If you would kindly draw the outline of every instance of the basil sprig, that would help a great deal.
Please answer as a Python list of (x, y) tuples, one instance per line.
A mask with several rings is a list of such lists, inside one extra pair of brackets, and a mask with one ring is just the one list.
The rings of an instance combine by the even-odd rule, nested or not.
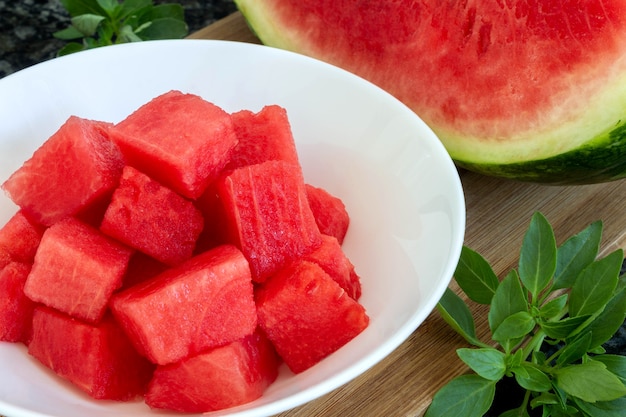
[(496, 383), (506, 377), (513, 378), (524, 393), (520, 404), (510, 404), (510, 408), (499, 417), (528, 417), (532, 409), (543, 417), (623, 417), (626, 409), (626, 356), (607, 354), (602, 345), (614, 336), (626, 319), (626, 276), (619, 276), (624, 256), (620, 248), (602, 258), (598, 256), (603, 223), (595, 222), (557, 247), (553, 228), (541, 213), (535, 213), (524, 236), (517, 269), (513, 269), (500, 281), (487, 261), (476, 252), (464, 246), (455, 274), (455, 281), (470, 300), (476, 303), (489, 305), (488, 321), (492, 340), (487, 343), (477, 339), (475, 324), (468, 305), (453, 290), (447, 290), (437, 307), (444, 320), (474, 347), (457, 349), (457, 355), (473, 371), (453, 379), (436, 393), (424, 417), (481, 417), (490, 410), (496, 394)]
[(58, 55), (65, 55), (83, 50), (112, 44), (161, 39), (179, 39), (185, 37), (189, 31), (184, 18), (184, 10), (180, 4), (173, 3), (154, 5), (152, 0), (60, 0), (71, 17), (71, 25), (67, 28), (54, 33), (54, 37), (70, 42), (59, 51)]

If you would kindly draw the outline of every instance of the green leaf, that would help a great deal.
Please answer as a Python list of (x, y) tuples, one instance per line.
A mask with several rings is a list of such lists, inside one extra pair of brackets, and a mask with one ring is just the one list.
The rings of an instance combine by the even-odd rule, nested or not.
[(542, 371), (528, 363), (523, 363), (521, 367), (524, 370), (521, 373), (519, 369), (514, 369), (515, 379), (522, 388), (536, 392), (547, 392), (553, 387), (550, 378)]
[(620, 355), (608, 354), (593, 356), (593, 360), (601, 362), (606, 366), (608, 370), (614, 374), (619, 378), (626, 384), (626, 356)]
[(143, 40), (138, 36), (136, 35), (132, 28), (128, 25), (123, 25), (120, 29), (118, 36), (117, 43), (137, 42)]
[(555, 370), (556, 382), (557, 386), (573, 397), (579, 398), (586, 402), (593, 403), (600, 401), (611, 401), (626, 395), (626, 387), (615, 374), (611, 373), (602, 362), (594, 361), (589, 361), (584, 363), (560, 368)]
[(101, 8), (96, 0), (61, 0), (61, 2), (66, 10), (67, 10), (72, 17), (77, 16), (84, 14), (89, 14), (104, 15), (105, 11)]
[(59, 56), (69, 55), (69, 54), (78, 52), (82, 51), (86, 48), (85, 47), (82, 43), (73, 42), (66, 44), (64, 47), (59, 50), (58, 55)]
[(116, 0), (96, 0), (98, 4), (107, 14), (108, 15), (112, 17), (115, 17), (116, 13), (116, 11), (120, 9), (121, 8), (120, 3)]
[(524, 406), (522, 406), (515, 409), (509, 410), (504, 412), (499, 415), (499, 417), (529, 417), (529, 413), (528, 412)]
[(493, 333), (507, 317), (519, 312), (528, 310), (528, 303), (518, 276), (515, 270), (512, 270), (502, 281), (496, 290), (491, 302), (488, 318), (490, 328)]
[[(121, 8), (119, 11), (119, 18), (124, 19), (133, 14), (139, 13), (143, 13), (144, 10), (149, 10), (155, 8), (159, 6), (152, 6), (152, 0), (126, 0), (121, 4)], [(182, 7), (178, 3), (177, 7), (178, 5), (182, 10)]]
[(623, 417), (626, 409), (626, 397), (622, 397), (612, 401), (591, 403), (583, 401), (574, 397), (574, 400), (579, 409), (586, 413), (586, 415), (594, 417)]
[(569, 317), (556, 321), (547, 321), (549, 322), (539, 321), (538, 323), (547, 336), (553, 339), (558, 340), (565, 339), (569, 337), (583, 325), (591, 316), (581, 316), (577, 317)]
[(470, 299), (481, 304), (489, 304), (499, 284), (498, 279), (488, 262), (478, 253), (466, 247), (463, 247), (458, 265), (455, 272), (455, 279), (461, 288)]
[(77, 29), (77, 28), (73, 26), (70, 26), (54, 33), (53, 32), (53, 36), (58, 39), (65, 40), (71, 40), (78, 39), (82, 38), (85, 35)]
[(483, 378), (477, 375), (463, 375), (455, 378), (443, 387), (434, 395), (433, 400), (423, 417), (482, 417), (488, 410), (492, 404), (495, 393), (495, 382)]
[(599, 249), (602, 233), (602, 221), (596, 221), (579, 233), (571, 237), (557, 249), (557, 263), (552, 290), (567, 288), (571, 288), (579, 273), (596, 259)]
[(493, 339), (503, 345), (507, 341), (517, 339), (527, 335), (534, 329), (536, 323), (533, 317), (526, 310), (521, 312), (515, 313), (508, 317), (498, 326), (493, 334)]
[(573, 363), (578, 360), (582, 358), (588, 351), (590, 346), (591, 340), (591, 333), (586, 333), (586, 334), (567, 344), (562, 349), (555, 363), (560, 366), (566, 364)]
[(614, 295), (603, 310), (591, 323), (587, 325), (583, 331), (591, 334), (590, 349), (596, 348), (611, 339), (623, 324), (626, 317), (626, 287)]
[(474, 349), (462, 348), (457, 350), (458, 356), (475, 372), (480, 376), (488, 380), (497, 381), (503, 377), (506, 371), (506, 366), (505, 361), (506, 355), (502, 352), (493, 348), (486, 348)]
[(569, 314), (572, 316), (593, 315), (601, 311), (613, 295), (617, 285), (622, 262), (624, 258), (622, 249), (613, 252), (607, 256), (592, 263), (582, 271), (572, 287), (569, 304)]
[(152, 20), (163, 18), (170, 18), (182, 21), (184, 20), (184, 8), (180, 4), (174, 3), (167, 4), (162, 4), (149, 8), (144, 15), (144, 19), (146, 18)]
[(437, 305), (437, 309), (445, 321), (458, 333), (466, 340), (473, 345), (481, 345), (481, 342), (476, 338), (475, 324), (470, 311), (467, 305), (458, 295), (448, 288), (447, 289)]
[(91, 36), (95, 35), (100, 24), (105, 18), (102, 16), (91, 14), (82, 14), (84, 15), (77, 16), (71, 19), (72, 25), (74, 27), (81, 33), (85, 36)]
[(136, 32), (143, 40), (174, 39), (183, 39), (188, 33), (188, 28), (185, 22), (176, 19), (168, 18), (160, 18), (152, 21), (150, 25), (145, 26), (142, 30)]
[(531, 292), (533, 304), (537, 304), (540, 293), (549, 286), (556, 269), (556, 259), (557, 253), (556, 242), (553, 230), (547, 219), (542, 214), (537, 212), (533, 216), (528, 229), (523, 240), (519, 263), (519, 274), (523, 284)]
[(567, 304), (568, 298), (568, 294), (563, 294), (551, 300), (546, 303), (539, 309), (539, 313), (540, 317), (549, 320), (557, 318), (560, 318)]

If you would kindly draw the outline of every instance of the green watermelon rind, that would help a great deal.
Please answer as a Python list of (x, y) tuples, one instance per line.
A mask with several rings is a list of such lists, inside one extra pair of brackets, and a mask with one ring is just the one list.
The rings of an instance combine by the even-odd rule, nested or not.
[(601, 135), (575, 149), (547, 158), (517, 163), (503, 164), (483, 164), (460, 160), (454, 160), (459, 167), (483, 174), (522, 181), (559, 185), (590, 184), (616, 180), (626, 177), (626, 121), (620, 121), (613, 129), (606, 133)]

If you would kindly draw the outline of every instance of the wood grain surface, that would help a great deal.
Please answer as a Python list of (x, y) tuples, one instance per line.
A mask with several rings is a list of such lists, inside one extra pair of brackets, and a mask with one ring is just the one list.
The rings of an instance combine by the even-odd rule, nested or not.
[[(467, 209), (466, 245), (484, 255), (492, 264), (497, 274), (502, 277), (517, 264), (522, 237), (534, 212), (541, 211), (553, 225), (558, 244), (596, 220), (602, 220), (604, 224), (602, 252), (606, 253), (618, 248), (626, 248), (626, 211), (625, 207), (626, 184), (624, 180), (605, 184), (574, 186), (552, 186), (522, 183), (488, 177), (461, 170), (460, 175), (464, 187)], [(452, 378), (467, 371), (456, 355), (455, 350), (467, 344), (443, 322), (435, 310), (412, 335), (387, 358), (353, 381), (318, 399), (295, 409), (279, 414), (285, 417), (381, 417), (422, 416), (436, 391)], [(260, 43), (258, 38), (251, 32), (241, 14), (236, 13), (191, 35), (193, 39), (224, 39), (255, 43)], [(488, 334), (485, 307), (473, 307), (480, 337)], [(450, 287), (459, 292), (454, 283)]]

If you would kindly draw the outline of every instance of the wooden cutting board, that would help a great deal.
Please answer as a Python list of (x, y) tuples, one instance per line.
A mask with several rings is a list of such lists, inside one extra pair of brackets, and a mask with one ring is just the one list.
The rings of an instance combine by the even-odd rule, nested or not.
[[(467, 209), (466, 245), (484, 255), (492, 264), (497, 274), (502, 277), (517, 264), (522, 237), (534, 212), (541, 211), (553, 225), (559, 243), (597, 219), (604, 222), (602, 250), (605, 254), (618, 248), (626, 248), (626, 180), (596, 185), (572, 186), (546, 186), (516, 182), (487, 177), (461, 170), (460, 174), (465, 193)], [(468, 370), (456, 356), (455, 350), (467, 344), (451, 330), (435, 311), (409, 338), (387, 358), (355, 380), (312, 402), (284, 413), (279, 416), (324, 417), (379, 417), (422, 416), (436, 391), (449, 380)], [(261, 43), (249, 29), (240, 13), (236, 13), (191, 35), (193, 39), (222, 39), (255, 43)], [(479, 337), (488, 334), (486, 309), (478, 307), (473, 310), (476, 317)], [(451, 287), (458, 292), (454, 282)]]

